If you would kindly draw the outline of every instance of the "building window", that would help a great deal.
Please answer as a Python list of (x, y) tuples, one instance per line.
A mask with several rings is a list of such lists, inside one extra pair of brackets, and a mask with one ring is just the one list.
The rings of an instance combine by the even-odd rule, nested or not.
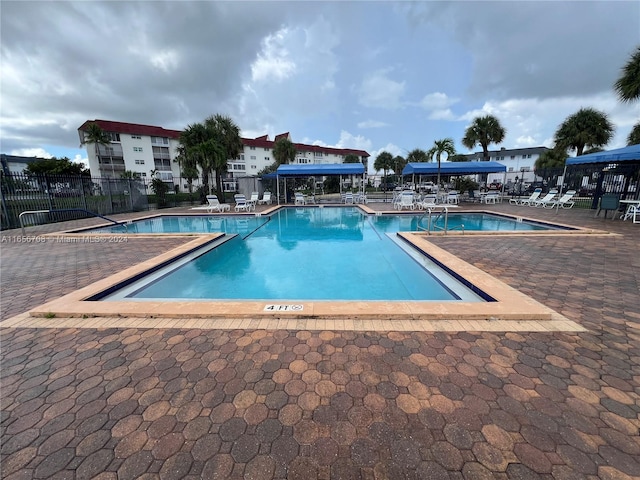
[(514, 168), (513, 167), (509, 167), (508, 170), (508, 172), (513, 172), (514, 170)]
[(155, 144), (163, 144), (168, 145), (169, 143), (168, 138), (164, 137), (151, 136), (151, 142)]
[(511, 158), (512, 160), (516, 158), (515, 155), (512, 155)]
[(270, 161), (270, 158), (268, 157), (264, 157), (265, 162), (266, 161)]
[(135, 160), (135, 164), (141, 165), (145, 164), (145, 160), (141, 160), (137, 159)]
[(269, 151), (270, 149), (266, 147), (264, 147), (264, 151)]
[(323, 153), (321, 152), (314, 152), (314, 156), (317, 157), (322, 157), (323, 155)]
[(141, 137), (142, 136), (137, 135), (131, 135), (131, 139), (139, 139), (140, 141)]
[(147, 176), (146, 172), (142, 172), (141, 175), (142, 177), (146, 177)]
[(324, 152), (326, 153), (323, 155), (328, 156), (329, 156), (329, 153)]
[(255, 146), (250, 146), (250, 150), (255, 150)]
[(120, 137), (119, 133), (106, 132), (111, 142), (120, 142)]
[(255, 169), (258, 167), (255, 165), (251, 165), (251, 169)]
[(142, 152), (143, 150), (143, 148), (141, 147), (133, 147), (133, 151), (136, 152)]
[(237, 164), (233, 164), (232, 167), (233, 170), (245, 170), (245, 165)]
[(252, 160), (256, 160), (256, 156), (252, 156), (254, 155), (250, 156), (251, 161)]

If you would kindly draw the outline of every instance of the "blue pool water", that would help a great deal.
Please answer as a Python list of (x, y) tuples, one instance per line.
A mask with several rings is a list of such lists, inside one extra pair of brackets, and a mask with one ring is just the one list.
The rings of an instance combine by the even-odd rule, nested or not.
[[(217, 232), (236, 233), (246, 236), (270, 220), (265, 216), (256, 217), (251, 216), (164, 216), (135, 221), (125, 226), (115, 226), (89, 230), (93, 233), (127, 233), (131, 234), (160, 233), (213, 233)], [(497, 215), (478, 213), (450, 214), (448, 218), (447, 229), (458, 230), (464, 227), (464, 231), (531, 231), (556, 229), (553, 225), (522, 221)], [(424, 213), (408, 214), (367, 216), (378, 232), (395, 233), (401, 231), (417, 231), (418, 222)], [(308, 208), (284, 209), (284, 211), (293, 211), (295, 217), (302, 220), (304, 216), (315, 220), (323, 214), (317, 210), (343, 212), (342, 218), (367, 217), (356, 207), (327, 207), (320, 209), (313, 207)], [(334, 225), (330, 228), (333, 234), (347, 230), (348, 221), (338, 227)], [(444, 227), (444, 218), (433, 215), (435, 226)], [(428, 221), (423, 216), (421, 226), (426, 227)], [(279, 212), (273, 220), (279, 220)]]
[(412, 221), (404, 216), (395, 219), (395, 225), (383, 216), (369, 216), (356, 207), (283, 208), (271, 216), (183, 217), (163, 217), (130, 224), (127, 231), (136, 233), (189, 231), (238, 233), (236, 237), (164, 271), (157, 272), (152, 278), (129, 286), (111, 299), (290, 300), (377, 300), (484, 301), (480, 297), (434, 264), (397, 239), (395, 232), (404, 229), (402, 222)]

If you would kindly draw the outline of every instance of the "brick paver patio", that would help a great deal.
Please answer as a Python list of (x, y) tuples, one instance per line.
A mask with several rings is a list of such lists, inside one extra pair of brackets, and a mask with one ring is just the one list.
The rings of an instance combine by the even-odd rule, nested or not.
[[(583, 333), (464, 332), (460, 333), (161, 329), (1, 328), (1, 384), (0, 449), (2, 478), (119, 479), (147, 478), (460, 479), (619, 479), (640, 478), (640, 226), (593, 217), (593, 211), (546, 211), (503, 205), (488, 208), (616, 232), (610, 236), (517, 237), (507, 236), (432, 237), (432, 241), (589, 329)], [(185, 238), (131, 239), (125, 244), (2, 243), (2, 320), (181, 244)], [(29, 234), (61, 230), (58, 224), (30, 230)]]

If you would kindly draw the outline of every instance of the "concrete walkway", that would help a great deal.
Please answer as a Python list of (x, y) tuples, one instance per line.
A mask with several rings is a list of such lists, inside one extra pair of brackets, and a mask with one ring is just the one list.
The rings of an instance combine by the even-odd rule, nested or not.
[[(551, 211), (499, 204), (488, 209), (611, 231), (618, 235), (549, 237), (473, 236), (432, 237), (431, 241), (550, 307), (589, 330), (581, 333), (471, 332), (371, 332), (361, 331), (120, 328), (0, 329), (1, 478), (90, 478), (109, 479), (146, 478), (463, 479), (596, 479), (640, 478), (640, 225), (594, 217), (591, 210)], [(186, 238), (131, 239), (121, 244), (43, 243), (2, 243), (2, 320), (180, 245)], [(31, 236), (67, 227), (61, 224), (30, 229)], [(73, 225), (99, 223), (85, 219)], [(5, 238), (20, 232), (2, 232)]]

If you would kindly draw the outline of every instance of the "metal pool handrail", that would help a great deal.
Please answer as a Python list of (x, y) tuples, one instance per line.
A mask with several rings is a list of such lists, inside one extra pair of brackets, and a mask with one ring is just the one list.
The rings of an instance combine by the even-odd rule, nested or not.
[[(446, 205), (433, 205), (426, 208), (424, 213), (419, 219), (417, 223), (417, 228), (426, 231), (430, 234), (432, 230), (432, 225), (434, 230), (438, 229), (442, 230), (446, 234), (448, 230), (448, 215), (449, 207)], [(440, 227), (434, 224), (438, 219), (442, 217), (444, 212), (444, 227)], [(432, 211), (436, 209), (440, 209), (440, 210), (434, 220), (432, 222)], [(421, 224), (422, 220), (426, 215), (427, 219), (427, 228), (424, 228)], [(464, 233), (464, 225), (460, 225), (460, 227), (455, 227), (461, 229)]]

